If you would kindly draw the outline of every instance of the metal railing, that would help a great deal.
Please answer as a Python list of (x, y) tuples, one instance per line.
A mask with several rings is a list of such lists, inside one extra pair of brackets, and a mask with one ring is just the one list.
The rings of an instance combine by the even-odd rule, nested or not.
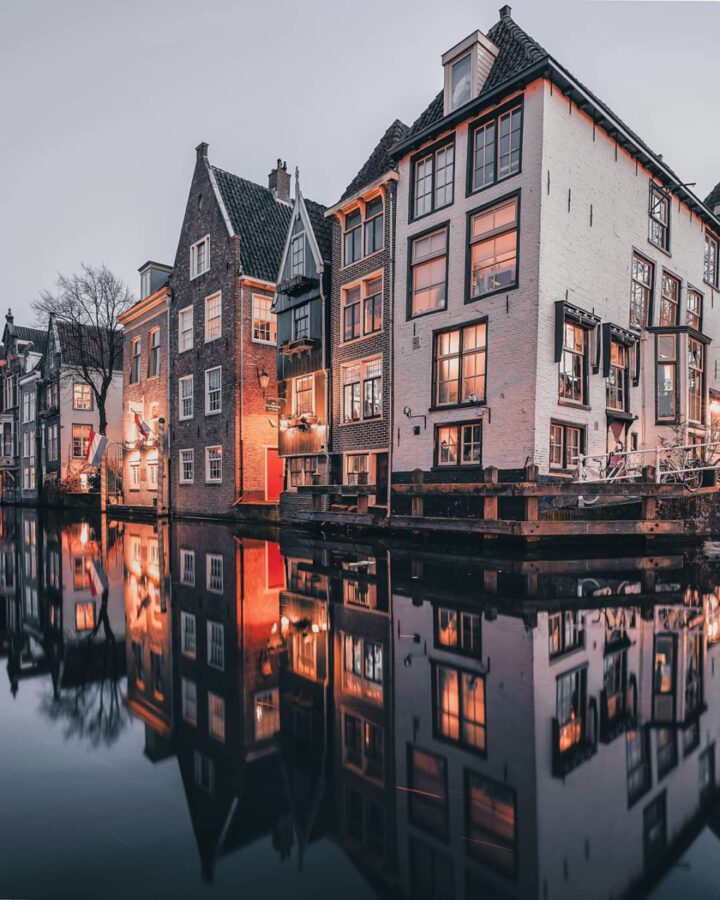
[(717, 471), (720, 467), (720, 439), (699, 444), (663, 445), (654, 448), (612, 452), (593, 456), (579, 454), (575, 482), (599, 481), (604, 482), (629, 482), (642, 480), (645, 467), (651, 466), (654, 470), (654, 480), (656, 484), (681, 484), (692, 490), (701, 486), (704, 471)]

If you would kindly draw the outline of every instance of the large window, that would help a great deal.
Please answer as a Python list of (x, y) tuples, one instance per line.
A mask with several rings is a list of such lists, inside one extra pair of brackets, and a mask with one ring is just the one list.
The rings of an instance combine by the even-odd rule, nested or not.
[(260, 343), (275, 344), (277, 339), (277, 327), (276, 316), (272, 311), (272, 297), (258, 294), (252, 294), (252, 341)]
[(209, 342), (220, 338), (222, 325), (222, 300), (221, 293), (219, 292), (210, 296), (205, 299), (205, 342)]
[(346, 692), (379, 703), (383, 702), (383, 645), (353, 635), (347, 634), (344, 638), (344, 671), (343, 686)]
[(514, 197), (490, 207), (479, 211), (470, 217), (470, 299), (475, 299), (497, 291), (517, 287), (518, 237), (518, 198)]
[(522, 108), (518, 106), (488, 121), (484, 120), (471, 129), (472, 167), (470, 191), (475, 191), (520, 172), (521, 159)]
[(425, 155), (415, 159), (412, 166), (413, 174), (413, 219), (453, 203), (454, 191), (455, 151), (454, 142), (433, 150)]
[(91, 427), (90, 425), (80, 424), (72, 424), (72, 454), (73, 458), (86, 458), (88, 453)]
[(662, 326), (674, 326), (678, 324), (679, 316), (680, 280), (663, 270), (661, 282), (661, 298), (660, 319), (659, 324)]
[(633, 254), (631, 268), (630, 326), (639, 329), (645, 327), (649, 324), (649, 317), (651, 305), (654, 274), (654, 267), (652, 263), (637, 254)]
[(348, 422), (379, 418), (382, 413), (382, 357), (362, 361), (342, 368), (343, 400), (343, 421)]
[(516, 799), (514, 790), (505, 785), (472, 772), (466, 772), (466, 824), (467, 846), (469, 854), (508, 875), (513, 876), (516, 870)]
[(384, 244), (384, 205), (382, 197), (376, 197), (368, 202), (365, 206), (364, 237), (364, 253), (366, 256), (376, 252), (382, 248)]
[(656, 334), (656, 414), (658, 420), (676, 420), (678, 405), (677, 363), (678, 365), (677, 338), (676, 334)]
[(585, 737), (585, 720), (587, 668), (579, 668), (558, 677), (556, 698), (557, 710), (557, 719), (559, 730), (559, 744), (558, 749), (560, 753), (565, 753), (582, 744)]
[(348, 341), (380, 331), (383, 323), (383, 306), (382, 295), (383, 281), (381, 276), (376, 276), (363, 281), (342, 291), (343, 303), (343, 340)]
[(485, 321), (463, 327), (441, 332), (435, 335), (434, 357), (434, 381), (433, 400), (435, 406), (449, 406), (471, 403), (483, 402), (486, 397), (486, 360), (487, 326)]
[(190, 279), (195, 278), (209, 270), (210, 264), (210, 239), (209, 235), (190, 246)]
[(193, 418), (193, 374), (180, 378), (178, 383), (179, 387), (179, 420), (185, 420)]
[(410, 315), (414, 316), (445, 308), (447, 296), (447, 250), (448, 228), (444, 227), (429, 234), (426, 234), (412, 240), (410, 247), (411, 272), (410, 305)]
[(141, 339), (138, 337), (131, 342), (131, 359), (130, 376), (129, 380), (131, 384), (139, 383), (140, 379), (141, 365)]
[(704, 345), (694, 338), (688, 337), (688, 417), (691, 422), (698, 423), (703, 423), (705, 410), (704, 393)]
[(548, 623), (549, 655), (551, 659), (580, 648), (584, 646), (584, 631), (583, 614), (578, 611), (566, 611), (549, 614)]
[(702, 318), (703, 298), (702, 294), (697, 291), (692, 289), (688, 289), (686, 303), (686, 322), (688, 326), (699, 332), (702, 331)]
[(305, 303), (293, 308), (292, 312), (293, 320), (293, 326), (292, 330), (293, 336), (293, 340), (297, 341), (309, 338), (310, 334), (310, 308), (309, 303)]
[(216, 367), (205, 371), (205, 415), (219, 414), (222, 410), (222, 367)]
[(179, 451), (179, 480), (180, 484), (190, 484), (194, 482), (194, 453), (193, 449), (183, 449)]
[(448, 819), (447, 766), (443, 758), (411, 746), (408, 751), (408, 820), (415, 826), (442, 837), (447, 834)]
[(484, 678), (479, 674), (436, 664), (434, 668), (435, 690), (434, 724), (435, 732), (438, 736), (484, 753), (486, 746), (485, 689)]
[(587, 405), (587, 388), (589, 337), (588, 330), (578, 323), (566, 319), (563, 331), (563, 344), (559, 375), (559, 397), (561, 401)]
[(435, 620), (436, 624), (435, 641), (437, 647), (446, 650), (477, 658), (481, 656), (481, 617), (479, 613), (471, 612), (453, 607), (439, 606), (436, 610)]
[(629, 375), (630, 349), (627, 345), (616, 340), (611, 340), (610, 347), (610, 366), (606, 385), (607, 409), (619, 411), (627, 411), (629, 395)]
[(654, 244), (664, 250), (669, 252), (670, 244), (670, 197), (664, 190), (656, 185), (651, 184), (650, 189), (649, 220), (649, 240)]
[(440, 426), (436, 426), (435, 432), (436, 442), (435, 453), (437, 466), (472, 465), (480, 465), (482, 457), (482, 425), (478, 422), (473, 423), (462, 423)]
[(707, 231), (705, 237), (704, 264), (704, 281), (713, 286), (718, 288), (719, 280), (719, 271), (720, 267), (719, 258), (719, 243), (717, 239)]
[(189, 306), (179, 310), (178, 316), (178, 349), (180, 353), (192, 349), (193, 345), (193, 307)]
[(207, 483), (222, 483), (222, 454), (223, 450), (222, 446), (211, 446), (205, 448), (205, 479)]
[(148, 377), (157, 377), (160, 373), (160, 351), (161, 333), (159, 328), (155, 328), (150, 331), (149, 340), (148, 375)]
[(314, 375), (298, 376), (293, 383), (293, 416), (314, 415)]

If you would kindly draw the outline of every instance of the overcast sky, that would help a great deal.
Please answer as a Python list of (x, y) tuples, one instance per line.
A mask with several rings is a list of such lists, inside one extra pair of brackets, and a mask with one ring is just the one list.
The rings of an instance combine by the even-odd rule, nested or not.
[[(277, 156), (300, 168), (304, 194), (323, 203), (334, 203), (394, 117), (410, 124), (442, 86), (441, 53), (476, 28), (486, 32), (498, 18), (499, 0), (294, 0), (0, 0), (0, 262), (3, 294), (0, 312), (12, 305), (18, 322), (31, 322), (30, 304), (42, 288), (52, 286), (57, 272), (71, 273), (84, 262), (105, 263), (138, 291), (137, 267), (148, 258), (172, 263), (198, 143), (205, 139), (212, 163), (263, 184)], [(717, 93), (720, 70), (720, 2), (594, 2), (590, 0), (515, 0), (512, 18), (607, 103), (704, 198), (720, 177), (720, 117)]]

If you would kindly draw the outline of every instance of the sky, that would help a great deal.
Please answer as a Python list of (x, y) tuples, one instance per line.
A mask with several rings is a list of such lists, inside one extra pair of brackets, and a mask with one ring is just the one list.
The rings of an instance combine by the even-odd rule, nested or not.
[[(58, 272), (73, 273), (82, 263), (107, 265), (138, 293), (137, 268), (147, 259), (173, 263), (198, 143), (208, 141), (210, 162), (264, 185), (277, 156), (300, 168), (303, 194), (326, 205), (336, 201), (395, 117), (411, 124), (442, 86), (441, 54), (476, 28), (486, 32), (497, 19), (501, 0), (295, 0), (0, 0), (0, 266), (3, 273), (0, 315), (11, 305), (18, 323), (33, 324), (31, 304), (41, 290), (53, 287)], [(687, 182), (697, 182), (696, 193), (703, 199), (720, 179), (720, 118), (717, 95), (720, 66), (720, 2), (598, 2), (594, 0), (514, 0), (513, 18), (563, 65), (611, 106)]]

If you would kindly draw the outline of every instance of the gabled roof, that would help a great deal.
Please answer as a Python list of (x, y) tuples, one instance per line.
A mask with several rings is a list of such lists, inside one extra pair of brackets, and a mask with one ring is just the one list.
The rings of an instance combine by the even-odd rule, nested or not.
[(47, 331), (39, 329), (7, 323), (5, 329), (3, 338), (6, 346), (9, 348), (10, 343), (13, 339), (28, 342), (32, 342), (34, 351), (44, 354), (47, 342)]
[(367, 160), (342, 194), (341, 201), (359, 192), (362, 188), (371, 183), (384, 174), (394, 166), (389, 152), (393, 146), (408, 135), (411, 129), (397, 118), (385, 132)]
[(277, 199), (270, 189), (208, 164), (208, 168), (214, 178), (233, 233), (238, 236), (240, 257), (243, 274), (273, 283), (276, 280), (291, 215), (291, 205)]
[(720, 206), (720, 181), (706, 198), (704, 202), (711, 212), (715, 212), (715, 207)]
[[(59, 342), (62, 362), (68, 365), (80, 365), (87, 351), (86, 346), (91, 345), (98, 341), (104, 342), (108, 340), (107, 333), (92, 326), (83, 325), (55, 320), (54, 324)], [(123, 334), (119, 331), (114, 334), (115, 344), (114, 371), (122, 371), (123, 365)]]
[(325, 214), (327, 207), (321, 204), (303, 197), (313, 231), (315, 235), (322, 257), (323, 261), (327, 263), (331, 261), (331, 223), (325, 218)]

